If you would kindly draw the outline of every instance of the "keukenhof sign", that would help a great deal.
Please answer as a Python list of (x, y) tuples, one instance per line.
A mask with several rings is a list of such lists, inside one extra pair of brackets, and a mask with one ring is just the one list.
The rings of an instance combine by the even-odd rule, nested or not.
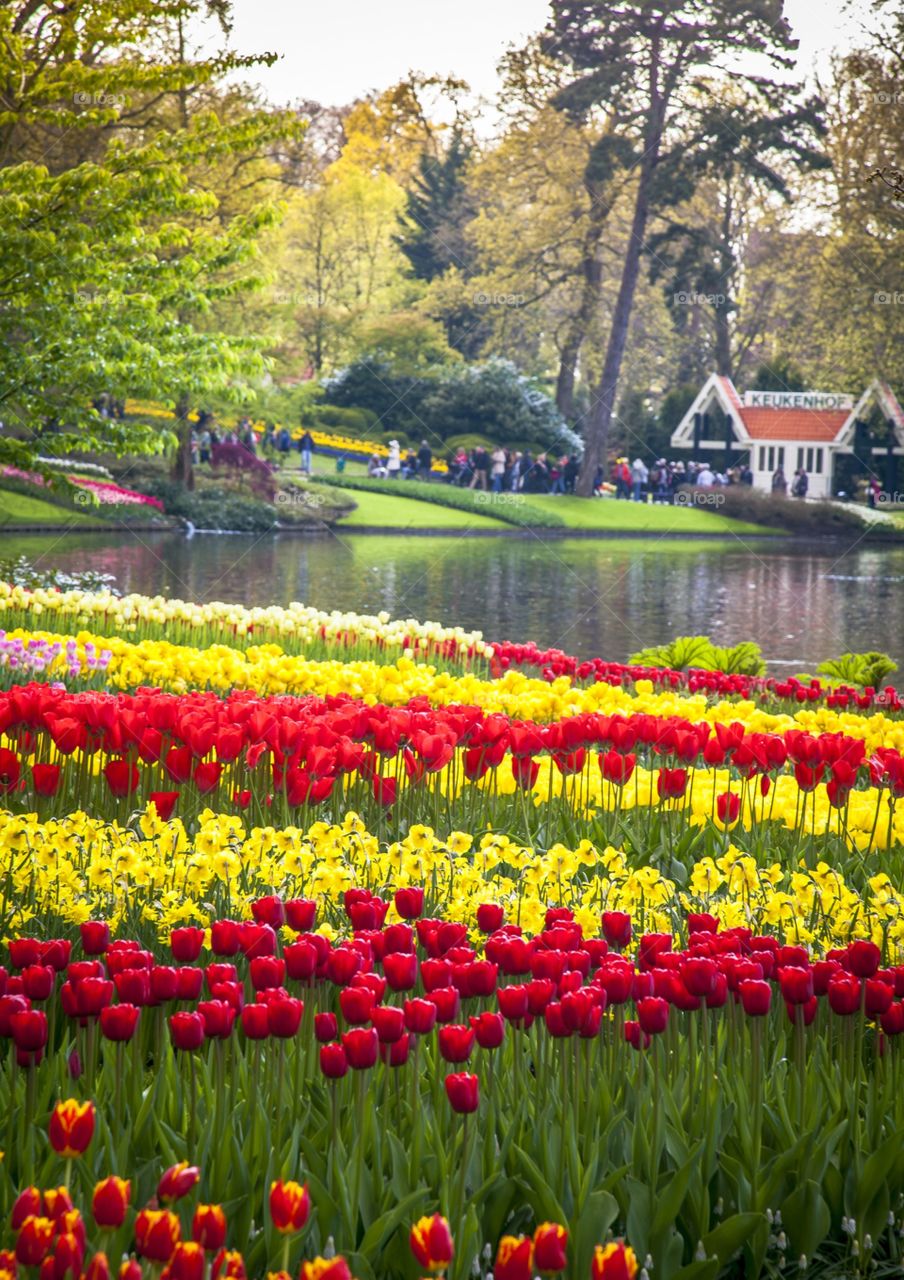
[(744, 407), (759, 408), (820, 410), (849, 410), (853, 408), (853, 399), (850, 395), (813, 391), (799, 392), (747, 391), (744, 396)]

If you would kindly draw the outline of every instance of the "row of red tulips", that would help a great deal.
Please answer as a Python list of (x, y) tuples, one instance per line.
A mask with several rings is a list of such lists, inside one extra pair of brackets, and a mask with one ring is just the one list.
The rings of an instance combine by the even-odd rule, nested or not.
[(490, 664), (492, 673), (497, 677), (513, 667), (539, 668), (544, 679), (551, 682), (563, 676), (589, 683), (605, 683), (615, 686), (630, 686), (641, 679), (665, 688), (682, 689), (692, 693), (702, 692), (719, 697), (739, 697), (752, 700), (782, 699), (797, 703), (825, 703), (828, 707), (840, 709), (869, 709), (875, 707), (894, 712), (900, 711), (904, 705), (894, 686), (861, 689), (845, 684), (827, 684), (815, 677), (805, 681), (792, 677), (781, 679), (695, 669), (684, 671), (613, 662), (598, 658), (583, 660), (556, 648), (542, 649), (532, 642), (519, 643), (494, 641)]
[[(820, 996), (839, 1018), (862, 1014), (891, 1038), (904, 1032), (904, 965), (883, 967), (880, 948), (864, 939), (814, 960), (806, 949), (740, 928), (720, 932), (713, 916), (690, 915), (686, 947), (676, 950), (671, 934), (642, 935), (633, 961), (620, 953), (631, 941), (631, 917), (618, 911), (602, 914), (602, 936), (587, 939), (567, 908), (550, 908), (545, 930), (528, 940), (517, 926), (504, 924), (502, 908), (489, 902), (478, 910), (477, 926), (486, 934), (481, 956), (468, 942), (464, 923), (417, 917), (423, 891), (408, 888), (395, 894), (398, 908), (417, 922), (382, 925), (389, 904), (364, 890), (349, 890), (344, 903), (353, 935), (332, 945), (322, 934), (305, 932), (281, 947), (278, 930), (284, 922), (309, 931), (317, 906), (307, 899), (286, 903), (275, 897), (257, 900), (252, 921), (217, 920), (210, 929), (210, 950), (217, 959), (199, 968), (206, 933), (190, 926), (172, 931), (169, 945), (175, 964), (164, 963), (134, 940), (112, 940), (105, 922), (87, 922), (80, 927), (84, 959), (74, 960), (69, 939), (18, 938), (8, 943), (12, 974), (0, 968), (0, 1036), (12, 1040), (19, 1067), (37, 1066), (49, 1041), (48, 1006), (83, 1027), (96, 1020), (103, 1038), (120, 1043), (133, 1039), (143, 1009), (168, 1009), (171, 1042), (177, 1051), (199, 1050), (207, 1039), (227, 1039), (239, 1024), (246, 1040), (289, 1039), (300, 1033), (307, 992), (319, 1006), (312, 1025), (322, 1073), (332, 1079), (375, 1065), (380, 1056), (393, 1067), (406, 1064), (414, 1040), (438, 1029), (438, 1053), (447, 1064), (465, 1064), (475, 1047), (493, 1051), (501, 1045), (507, 1028), (524, 1029), (540, 1017), (552, 1038), (600, 1036), (606, 1011), (634, 1001), (636, 1019), (618, 1022), (626, 1039), (637, 1049), (665, 1030), (671, 1013), (720, 1008), (730, 1000), (752, 1018), (767, 1014), (777, 992), (794, 1024), (810, 1025), (816, 1016)], [(453, 1110), (476, 1110), (476, 1078), (446, 1082)], [(463, 1005), (491, 1000), (497, 1008), (484, 1007), (461, 1022)]]
[[(0, 790), (11, 796), (21, 791), (52, 798), (67, 781), (84, 789), (84, 757), (99, 751), (110, 757), (101, 768), (108, 794), (119, 799), (146, 792), (165, 818), (173, 812), (184, 785), (199, 796), (226, 788), (241, 808), (258, 789), (282, 795), (290, 806), (325, 801), (342, 778), (360, 774), (383, 805), (395, 803), (401, 776), (414, 783), (451, 765), (467, 780), (476, 783), (508, 758), (517, 784), (530, 788), (537, 782), (540, 754), (548, 753), (561, 775), (581, 774), (594, 748), (603, 780), (622, 788), (631, 778), (638, 760), (660, 764), (659, 796), (676, 799), (685, 793), (688, 766), (733, 767), (742, 778), (772, 779), (790, 765), (800, 790), (809, 793), (824, 781), (831, 802), (841, 808), (861, 781), (887, 789), (893, 800), (904, 794), (904, 756), (894, 748), (879, 748), (867, 759), (864, 741), (839, 733), (812, 734), (795, 729), (780, 734), (748, 733), (742, 724), (693, 723), (680, 717), (580, 715), (544, 725), (484, 714), (477, 707), (371, 707), (349, 698), (265, 698), (237, 693), (222, 701), (213, 694), (171, 695), (157, 691), (126, 695), (68, 694), (40, 685), (28, 685), (0, 697), (0, 727), (15, 746), (0, 748)], [(65, 768), (58, 757), (73, 758)]]

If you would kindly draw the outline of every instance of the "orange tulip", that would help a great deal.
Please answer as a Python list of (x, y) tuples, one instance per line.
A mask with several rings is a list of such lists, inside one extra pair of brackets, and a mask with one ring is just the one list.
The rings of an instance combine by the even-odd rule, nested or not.
[(84, 1274), (84, 1280), (110, 1280), (110, 1272), (108, 1259), (105, 1253), (101, 1252), (97, 1252), (92, 1258), (87, 1267)]
[(24, 1266), (35, 1267), (40, 1266), (48, 1252), (55, 1235), (55, 1223), (51, 1219), (39, 1216), (31, 1215), (23, 1221), (16, 1240), (15, 1255), (17, 1262)]
[(79, 1156), (87, 1149), (93, 1137), (95, 1125), (95, 1108), (93, 1102), (78, 1103), (75, 1099), (68, 1099), (57, 1104), (51, 1115), (49, 1126), (49, 1136), (51, 1145), (57, 1153), (67, 1159)]
[(621, 1240), (611, 1242), (604, 1246), (597, 1244), (591, 1263), (591, 1280), (634, 1280), (639, 1270), (637, 1259), (632, 1249)]
[(195, 1166), (190, 1166), (187, 1161), (182, 1161), (166, 1170), (159, 1181), (157, 1189), (157, 1196), (160, 1201), (167, 1203), (182, 1198), (193, 1188), (200, 1178), (200, 1170)]
[(502, 1237), (499, 1244), (494, 1271), (495, 1280), (533, 1280), (533, 1239), (529, 1236), (516, 1237), (508, 1235)]
[(222, 1249), (215, 1258), (211, 1270), (211, 1280), (247, 1280), (244, 1259), (239, 1251)]
[(135, 1238), (137, 1249), (144, 1257), (157, 1262), (168, 1262), (181, 1238), (180, 1222), (176, 1214), (168, 1210), (143, 1209), (138, 1213), (135, 1224)]
[(114, 1176), (110, 1176), (95, 1185), (92, 1203), (92, 1212), (97, 1225), (106, 1228), (119, 1228), (124, 1221), (130, 1200), (131, 1188), (130, 1181)]
[(451, 1232), (447, 1220), (439, 1214), (422, 1217), (412, 1228), (410, 1234), (410, 1248), (419, 1265), (433, 1272), (442, 1272), (448, 1267), (453, 1258), (454, 1250)]
[(553, 1274), (564, 1270), (567, 1265), (567, 1250), (568, 1234), (566, 1229), (559, 1224), (546, 1222), (539, 1225), (534, 1234), (534, 1265), (541, 1274)]
[(299, 1280), (352, 1280), (350, 1269), (346, 1261), (340, 1254), (330, 1259), (317, 1257), (310, 1261), (302, 1261)]
[(272, 1183), (270, 1191), (269, 1202), (271, 1217), (277, 1230), (285, 1234), (296, 1233), (304, 1228), (310, 1213), (310, 1198), (307, 1184), (303, 1185), (293, 1181), (284, 1181), (280, 1179)]
[(169, 1261), (167, 1271), (171, 1280), (203, 1280), (205, 1266), (204, 1251), (200, 1245), (192, 1241), (177, 1244)]
[(206, 1251), (215, 1252), (224, 1246), (227, 1225), (225, 1215), (220, 1205), (198, 1205), (193, 1216), (192, 1227), (192, 1239)]

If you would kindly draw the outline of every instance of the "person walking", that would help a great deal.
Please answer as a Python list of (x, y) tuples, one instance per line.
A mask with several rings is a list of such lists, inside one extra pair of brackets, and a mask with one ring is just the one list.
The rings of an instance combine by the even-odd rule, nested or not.
[(788, 487), (783, 468), (780, 464), (774, 472), (771, 479), (771, 491), (773, 495), (786, 496)]
[(490, 461), (488, 453), (481, 445), (474, 450), (473, 459), (473, 474), (469, 488), (478, 488), (484, 491), (488, 489), (488, 479), (490, 467)]
[(426, 440), (422, 440), (417, 453), (417, 470), (418, 478), (425, 480), (429, 479), (431, 473), (432, 463), (432, 452)]
[(284, 426), (281, 427), (277, 436), (277, 450), (279, 454), (281, 468), (284, 465), (291, 448), (291, 437), (288, 428)]
[(314, 448), (314, 444), (313, 439), (308, 429), (305, 429), (300, 441), (301, 461), (301, 469), (309, 476), (312, 471), (312, 456)]
[(507, 462), (506, 451), (498, 444), (493, 451), (490, 458), (490, 468), (491, 488), (494, 493), (502, 492)]
[(401, 467), (401, 459), (400, 446), (398, 441), (394, 439), (389, 442), (388, 450), (389, 449), (386, 466), (388, 478), (395, 480), (399, 478)]
[(807, 494), (809, 486), (809, 479), (808, 474), (805, 469), (801, 468), (795, 474), (795, 480), (792, 489), (793, 496), (800, 498), (805, 498)]
[(636, 457), (631, 466), (631, 479), (633, 494), (633, 499), (636, 503), (642, 501), (644, 490), (649, 480), (649, 471), (641, 458)]

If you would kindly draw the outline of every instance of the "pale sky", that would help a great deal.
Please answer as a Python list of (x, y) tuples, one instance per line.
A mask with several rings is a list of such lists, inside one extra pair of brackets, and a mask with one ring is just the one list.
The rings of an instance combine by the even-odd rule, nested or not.
[[(254, 75), (274, 103), (282, 104), (305, 98), (340, 106), (371, 90), (387, 87), (412, 70), (438, 74), (453, 73), (469, 82), (476, 95), (492, 98), (497, 88), (496, 63), (509, 44), (518, 44), (544, 25), (549, 11), (547, 0), (234, 0), (233, 48), (243, 53), (274, 51), (281, 55), (277, 64)], [(862, 19), (868, 20), (870, 0), (786, 0), (785, 11), (801, 44), (798, 56), (801, 70), (825, 66), (829, 53), (852, 44)]]

